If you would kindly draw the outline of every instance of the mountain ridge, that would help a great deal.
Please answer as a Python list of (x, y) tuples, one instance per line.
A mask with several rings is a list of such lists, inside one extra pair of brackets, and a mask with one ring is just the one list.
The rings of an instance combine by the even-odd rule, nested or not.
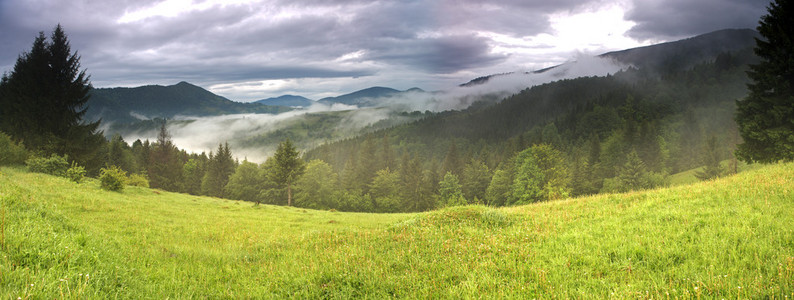
[(286, 94), (281, 96), (268, 98), (254, 101), (252, 102), (272, 106), (276, 106), (299, 107), (305, 107), (310, 106), (316, 102), (303, 96)]
[(181, 115), (205, 116), (238, 113), (277, 113), (291, 110), (285, 107), (269, 106), (257, 103), (246, 103), (236, 102), (215, 94), (200, 87), (181, 80), (178, 84), (166, 86), (158, 85), (148, 85), (137, 87), (95, 88), (90, 91), (91, 96), (87, 104), (86, 119), (91, 120), (101, 119), (106, 122), (132, 122), (142, 119), (164, 118), (166, 119)]
[(334, 97), (328, 97), (318, 100), (319, 103), (331, 104), (338, 103), (348, 105), (353, 105), (361, 107), (370, 107), (382, 105), (384, 99), (396, 97), (411, 93), (424, 93), (424, 90), (415, 87), (404, 91), (402, 91), (388, 87), (376, 86), (371, 87)]
[[(754, 38), (760, 37), (759, 33), (752, 29), (746, 28), (742, 29), (722, 29), (679, 40), (608, 52), (596, 56), (596, 57), (612, 59), (620, 63), (640, 68), (659, 68), (668, 63), (668, 71), (680, 71), (702, 62), (706, 59), (712, 58), (723, 52), (732, 52), (744, 49), (755, 44)], [(486, 83), (493, 78), (517, 73), (515, 71), (481, 76), (459, 85), (463, 87), (470, 87)], [(566, 64), (566, 63), (523, 73), (524, 74), (539, 74), (555, 69)]]

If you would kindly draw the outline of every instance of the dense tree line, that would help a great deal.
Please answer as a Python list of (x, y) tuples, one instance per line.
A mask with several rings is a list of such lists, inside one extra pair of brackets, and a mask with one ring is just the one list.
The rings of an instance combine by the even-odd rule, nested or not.
[[(89, 83), (84, 71), (79, 71), (79, 57), (72, 53), (59, 25), (48, 42), (42, 33), (35, 41), (31, 51), (20, 56), (13, 72), (4, 76), (0, 85), (2, 124), (1, 145), (0, 162), (19, 161), (28, 151), (37, 156), (68, 155), (71, 164), (86, 165), (89, 174), (98, 174), (101, 166), (146, 178), (151, 188), (270, 204), (350, 211), (383, 212), (413, 212), (454, 205), (481, 204), (496, 206), (517, 205), (578, 195), (635, 190), (665, 185), (669, 174), (705, 166), (696, 176), (702, 179), (716, 178), (731, 170), (721, 164), (741, 142), (740, 133), (746, 139), (738, 154), (748, 161), (791, 160), (787, 137), (778, 141), (770, 138), (792, 133), (786, 125), (755, 131), (763, 116), (753, 115), (753, 107), (774, 102), (779, 115), (790, 111), (790, 96), (775, 94), (780, 89), (763, 80), (773, 77), (787, 79), (791, 74), (767, 74), (774, 52), (762, 44), (756, 52), (766, 60), (752, 67), (749, 98), (739, 102), (738, 128), (733, 118), (737, 101), (747, 95), (747, 66), (758, 61), (750, 50), (721, 54), (716, 59), (687, 69), (661, 68), (669, 71), (630, 69), (610, 76), (571, 79), (532, 87), (495, 104), (479, 103), (465, 110), (428, 114), (421, 120), (314, 148), (301, 156), (289, 139), (282, 141), (273, 156), (261, 164), (236, 161), (228, 144), (220, 144), (215, 152), (197, 154), (178, 149), (171, 140), (163, 119), (156, 142), (136, 140), (130, 145), (118, 134), (105, 141), (96, 130), (98, 123), (82, 122)], [(753, 137), (772, 144), (759, 147)], [(789, 7), (775, 4), (770, 11)], [(775, 18), (767, 17), (763, 22), (775, 22)], [(781, 82), (784, 91), (791, 83)], [(37, 124), (39, 116), (48, 117)]]
[[(728, 158), (739, 140), (732, 117), (734, 100), (746, 94), (746, 64), (754, 58), (747, 52), (722, 54), (715, 60), (675, 74), (653, 74), (633, 69), (610, 76), (565, 80), (525, 90), (494, 105), (481, 105), (468, 110), (435, 114), (419, 121), (319, 147), (301, 157), (289, 140), (281, 143), (276, 154), (262, 164), (234, 161), (228, 145), (221, 144), (213, 154), (190, 154), (178, 150), (170, 143), (164, 124), (156, 142), (136, 141), (128, 147), (119, 136), (110, 139), (108, 159), (129, 171), (147, 173), (152, 186), (167, 190), (271, 204), (347, 211), (392, 212), (422, 211), (445, 206), (483, 204), (496, 206), (517, 205), (578, 195), (635, 190), (664, 185), (669, 174), (708, 165), (697, 177), (706, 179), (722, 175), (729, 170), (719, 163)], [(169, 176), (160, 173), (174, 170), (182, 170)]]
[[(631, 69), (610, 76), (570, 79), (530, 88), (493, 105), (478, 105), (466, 110), (438, 113), (420, 121), (315, 148), (305, 154), (307, 160), (320, 160), (339, 176), (341, 193), (371, 200), (373, 211), (399, 211), (413, 211), (458, 204), (516, 205), (570, 196), (643, 189), (666, 184), (668, 175), (710, 164), (698, 177), (706, 179), (720, 176), (731, 170), (719, 163), (729, 158), (740, 140), (733, 119), (734, 101), (747, 94), (747, 65), (757, 59), (749, 50), (721, 54), (715, 60), (670, 73)], [(393, 157), (406, 157), (407, 163), (393, 164)], [(394, 178), (414, 178), (414, 180), (398, 180)]]

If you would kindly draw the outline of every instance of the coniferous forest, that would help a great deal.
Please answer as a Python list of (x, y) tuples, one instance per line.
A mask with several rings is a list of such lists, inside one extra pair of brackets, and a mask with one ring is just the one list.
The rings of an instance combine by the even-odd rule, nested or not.
[[(207, 153), (187, 153), (172, 142), (165, 119), (161, 119), (157, 140), (126, 141), (118, 134), (103, 140), (99, 122), (84, 121), (91, 84), (85, 70), (80, 70), (80, 56), (72, 52), (64, 29), (58, 24), (49, 39), (41, 32), (30, 51), (21, 54), (12, 72), (3, 77), (1, 86), (3, 143), (7, 145), (3, 160), (7, 163), (50, 164), (82, 168), (88, 176), (100, 176), (112, 168), (129, 182), (163, 190), (280, 205), (362, 212), (414, 212), (467, 204), (510, 206), (582, 195), (645, 189), (669, 185), (669, 175), (703, 166), (697, 177), (705, 180), (736, 172), (738, 163), (733, 154), (740, 146), (740, 157), (748, 161), (769, 161), (789, 157), (786, 144), (774, 144), (775, 131), (790, 132), (789, 128), (775, 128), (763, 138), (753, 133), (759, 122), (750, 100), (785, 97), (786, 89), (778, 89), (772, 97), (765, 94), (778, 59), (779, 33), (769, 28), (779, 21), (773, 14), (762, 19), (761, 34), (771, 42), (758, 41), (757, 47), (724, 52), (686, 65), (680, 53), (601, 77), (585, 77), (561, 80), (528, 88), (496, 102), (485, 99), (462, 110), (412, 112), (419, 120), (336, 141), (300, 152), (288, 138), (281, 141), (275, 154), (261, 164), (236, 159), (227, 141), (218, 141), (218, 149)], [(770, 10), (782, 15), (781, 7)], [(745, 122), (738, 127), (734, 117)], [(767, 119), (781, 119), (775, 113)]]
[[(690, 67), (681, 67), (672, 59), (657, 69), (629, 69), (604, 77), (588, 77), (563, 80), (526, 89), (501, 101), (476, 103), (465, 110), (435, 113), (423, 112), (421, 120), (323, 145), (300, 154), (288, 139), (283, 141), (275, 155), (262, 164), (236, 160), (228, 144), (220, 141), (217, 149), (209, 153), (189, 153), (174, 146), (163, 119), (157, 141), (137, 140), (130, 143), (117, 134), (88, 149), (69, 149), (56, 145), (43, 145), (36, 140), (48, 140), (43, 136), (26, 136), (39, 132), (13, 129), (21, 124), (8, 116), (4, 129), (16, 141), (30, 149), (33, 156), (63, 155), (68, 161), (86, 167), (88, 175), (97, 176), (102, 168), (114, 166), (154, 188), (197, 195), (204, 195), (262, 203), (344, 211), (379, 212), (414, 212), (455, 205), (474, 204), (509, 206), (581, 195), (644, 189), (668, 185), (668, 175), (700, 167), (712, 167), (700, 178), (711, 179), (734, 171), (736, 162), (732, 154), (740, 140), (734, 118), (736, 100), (747, 96), (748, 66), (759, 60), (749, 49), (721, 53), (716, 57)], [(22, 56), (15, 72), (4, 80), (4, 93), (20, 90), (10, 87), (41, 83), (24, 83), (25, 65), (35, 63), (40, 49), (66, 43), (63, 31), (58, 26), (49, 44), (41, 35), (30, 52)], [(79, 57), (70, 57), (67, 68), (73, 73), (79, 71)], [(87, 83), (83, 72), (71, 83), (86, 90)], [(95, 137), (97, 123), (74, 126), (75, 130), (93, 130)], [(287, 164), (284, 155), (300, 160)], [(9, 110), (9, 116), (29, 118)], [(82, 101), (71, 104), (77, 110)], [(71, 123), (81, 120), (72, 116)], [(719, 165), (726, 159), (730, 165)]]

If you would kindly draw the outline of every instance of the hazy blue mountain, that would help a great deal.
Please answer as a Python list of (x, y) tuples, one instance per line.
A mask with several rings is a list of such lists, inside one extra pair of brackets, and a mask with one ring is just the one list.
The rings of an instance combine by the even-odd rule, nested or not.
[(290, 108), (275, 106), (269, 106), (258, 103), (245, 103), (235, 102), (223, 97), (214, 94), (202, 88), (186, 82), (182, 82), (169, 86), (151, 85), (132, 88), (105, 88), (93, 89), (88, 104), (87, 119), (92, 120), (101, 119), (105, 122), (117, 122), (126, 123), (144, 119), (163, 118), (172, 118), (177, 115), (194, 116), (203, 116), (242, 113), (277, 113), (290, 110)]
[(361, 90), (351, 93), (335, 97), (328, 97), (318, 100), (318, 102), (328, 104), (339, 103), (349, 105), (355, 105), (361, 107), (374, 107), (383, 105), (388, 99), (398, 97), (410, 93), (423, 93), (424, 91), (418, 88), (412, 88), (405, 91), (401, 91), (386, 87), (372, 87)]
[(306, 107), (310, 106), (315, 102), (307, 98), (301, 96), (291, 95), (283, 95), (278, 97), (273, 97), (265, 99), (254, 101), (256, 103), (273, 106), (299, 107)]

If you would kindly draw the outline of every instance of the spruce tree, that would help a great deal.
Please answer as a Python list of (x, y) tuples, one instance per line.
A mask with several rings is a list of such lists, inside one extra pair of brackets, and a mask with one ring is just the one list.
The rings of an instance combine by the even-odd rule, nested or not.
[(442, 166), (442, 172), (447, 173), (445, 172), (450, 172), (455, 175), (459, 177), (462, 172), (462, 164), (461, 164), (456, 144), (454, 141), (451, 144), (446, 156), (445, 157)]
[(439, 174), (435, 171), (436, 167), (434, 166), (429, 169), (422, 171), (422, 177), (420, 186), (418, 194), (420, 195), (420, 199), (415, 199), (418, 201), (418, 205), (415, 211), (424, 211), (432, 209), (436, 206), (437, 201), (436, 192), (438, 189), (438, 184), (440, 180)]
[(129, 173), (133, 174), (137, 172), (137, 166), (132, 155), (132, 150), (119, 134), (114, 134), (107, 146), (107, 160), (106, 164), (109, 166), (116, 166)]
[(6, 132), (17, 140), (21, 140), (29, 148), (46, 153), (54, 153), (68, 156), (83, 165), (98, 169), (101, 164), (98, 152), (104, 142), (102, 134), (97, 131), (100, 122), (86, 122), (82, 119), (87, 109), (85, 106), (89, 98), (90, 82), (85, 70), (80, 71), (80, 58), (76, 52), (72, 53), (68, 39), (62, 27), (58, 24), (48, 41), (43, 32), (35, 39), (31, 51), (19, 56), (12, 72), (3, 76), (0, 82), (0, 131)]
[(271, 180), (280, 186), (287, 188), (287, 205), (292, 207), (292, 189), (293, 185), (305, 171), (305, 162), (299, 157), (299, 153), (288, 138), (284, 142), (280, 143), (273, 157), (275, 161), (274, 169), (269, 174)]
[(465, 198), (470, 201), (471, 204), (484, 204), (486, 191), (491, 181), (491, 171), (484, 163), (476, 159), (472, 159), (469, 164), (464, 167), (461, 178), (462, 190)]
[(705, 146), (703, 158), (703, 162), (704, 166), (702, 171), (697, 172), (695, 175), (698, 179), (703, 180), (708, 180), (713, 179), (719, 177), (724, 173), (724, 169), (721, 165), (721, 155), (718, 141), (716, 136), (712, 135), (707, 141)]
[(394, 170), (396, 166), (395, 155), (390, 143), (388, 134), (384, 134), (382, 141), (382, 146), (380, 151), (379, 164), (379, 169), (384, 169), (388, 168)]
[(166, 122), (162, 122), (157, 141), (152, 148), (149, 157), (149, 162), (148, 173), (151, 187), (171, 191), (181, 191), (179, 186), (181, 182), (182, 168), (177, 156), (178, 150), (172, 141), (166, 127)]
[(206, 195), (223, 198), (226, 196), (224, 188), (229, 181), (229, 177), (235, 172), (236, 164), (229, 149), (228, 142), (224, 144), (220, 144), (217, 151), (214, 156), (212, 153), (208, 163), (207, 170), (202, 181), (202, 190)]
[(648, 186), (646, 178), (647, 172), (644, 162), (640, 158), (636, 151), (632, 151), (627, 157), (627, 161), (623, 167), (619, 176), (621, 187), (620, 186), (621, 191), (626, 191), (639, 190), (647, 187)]
[(791, 162), (794, 158), (794, 0), (775, 0), (768, 7), (769, 14), (762, 17), (757, 28), (762, 38), (756, 40), (755, 53), (760, 57), (760, 62), (752, 66), (748, 74), (752, 82), (748, 86), (750, 92), (747, 98), (737, 101), (737, 109), (736, 120), (744, 143), (738, 145), (736, 154), (742, 161), (753, 162), (770, 163), (782, 160)]
[(408, 155), (404, 154), (402, 157), (399, 175), (402, 187), (401, 189), (404, 202), (402, 207), (404, 211), (421, 211), (423, 207), (422, 200), (423, 195), (421, 194), (423, 172), (420, 161), (415, 158), (410, 160)]
[(368, 191), (369, 185), (375, 176), (378, 170), (377, 149), (375, 141), (372, 135), (368, 135), (358, 155), (357, 160), (355, 163), (354, 180), (353, 185), (362, 189), (366, 194)]

